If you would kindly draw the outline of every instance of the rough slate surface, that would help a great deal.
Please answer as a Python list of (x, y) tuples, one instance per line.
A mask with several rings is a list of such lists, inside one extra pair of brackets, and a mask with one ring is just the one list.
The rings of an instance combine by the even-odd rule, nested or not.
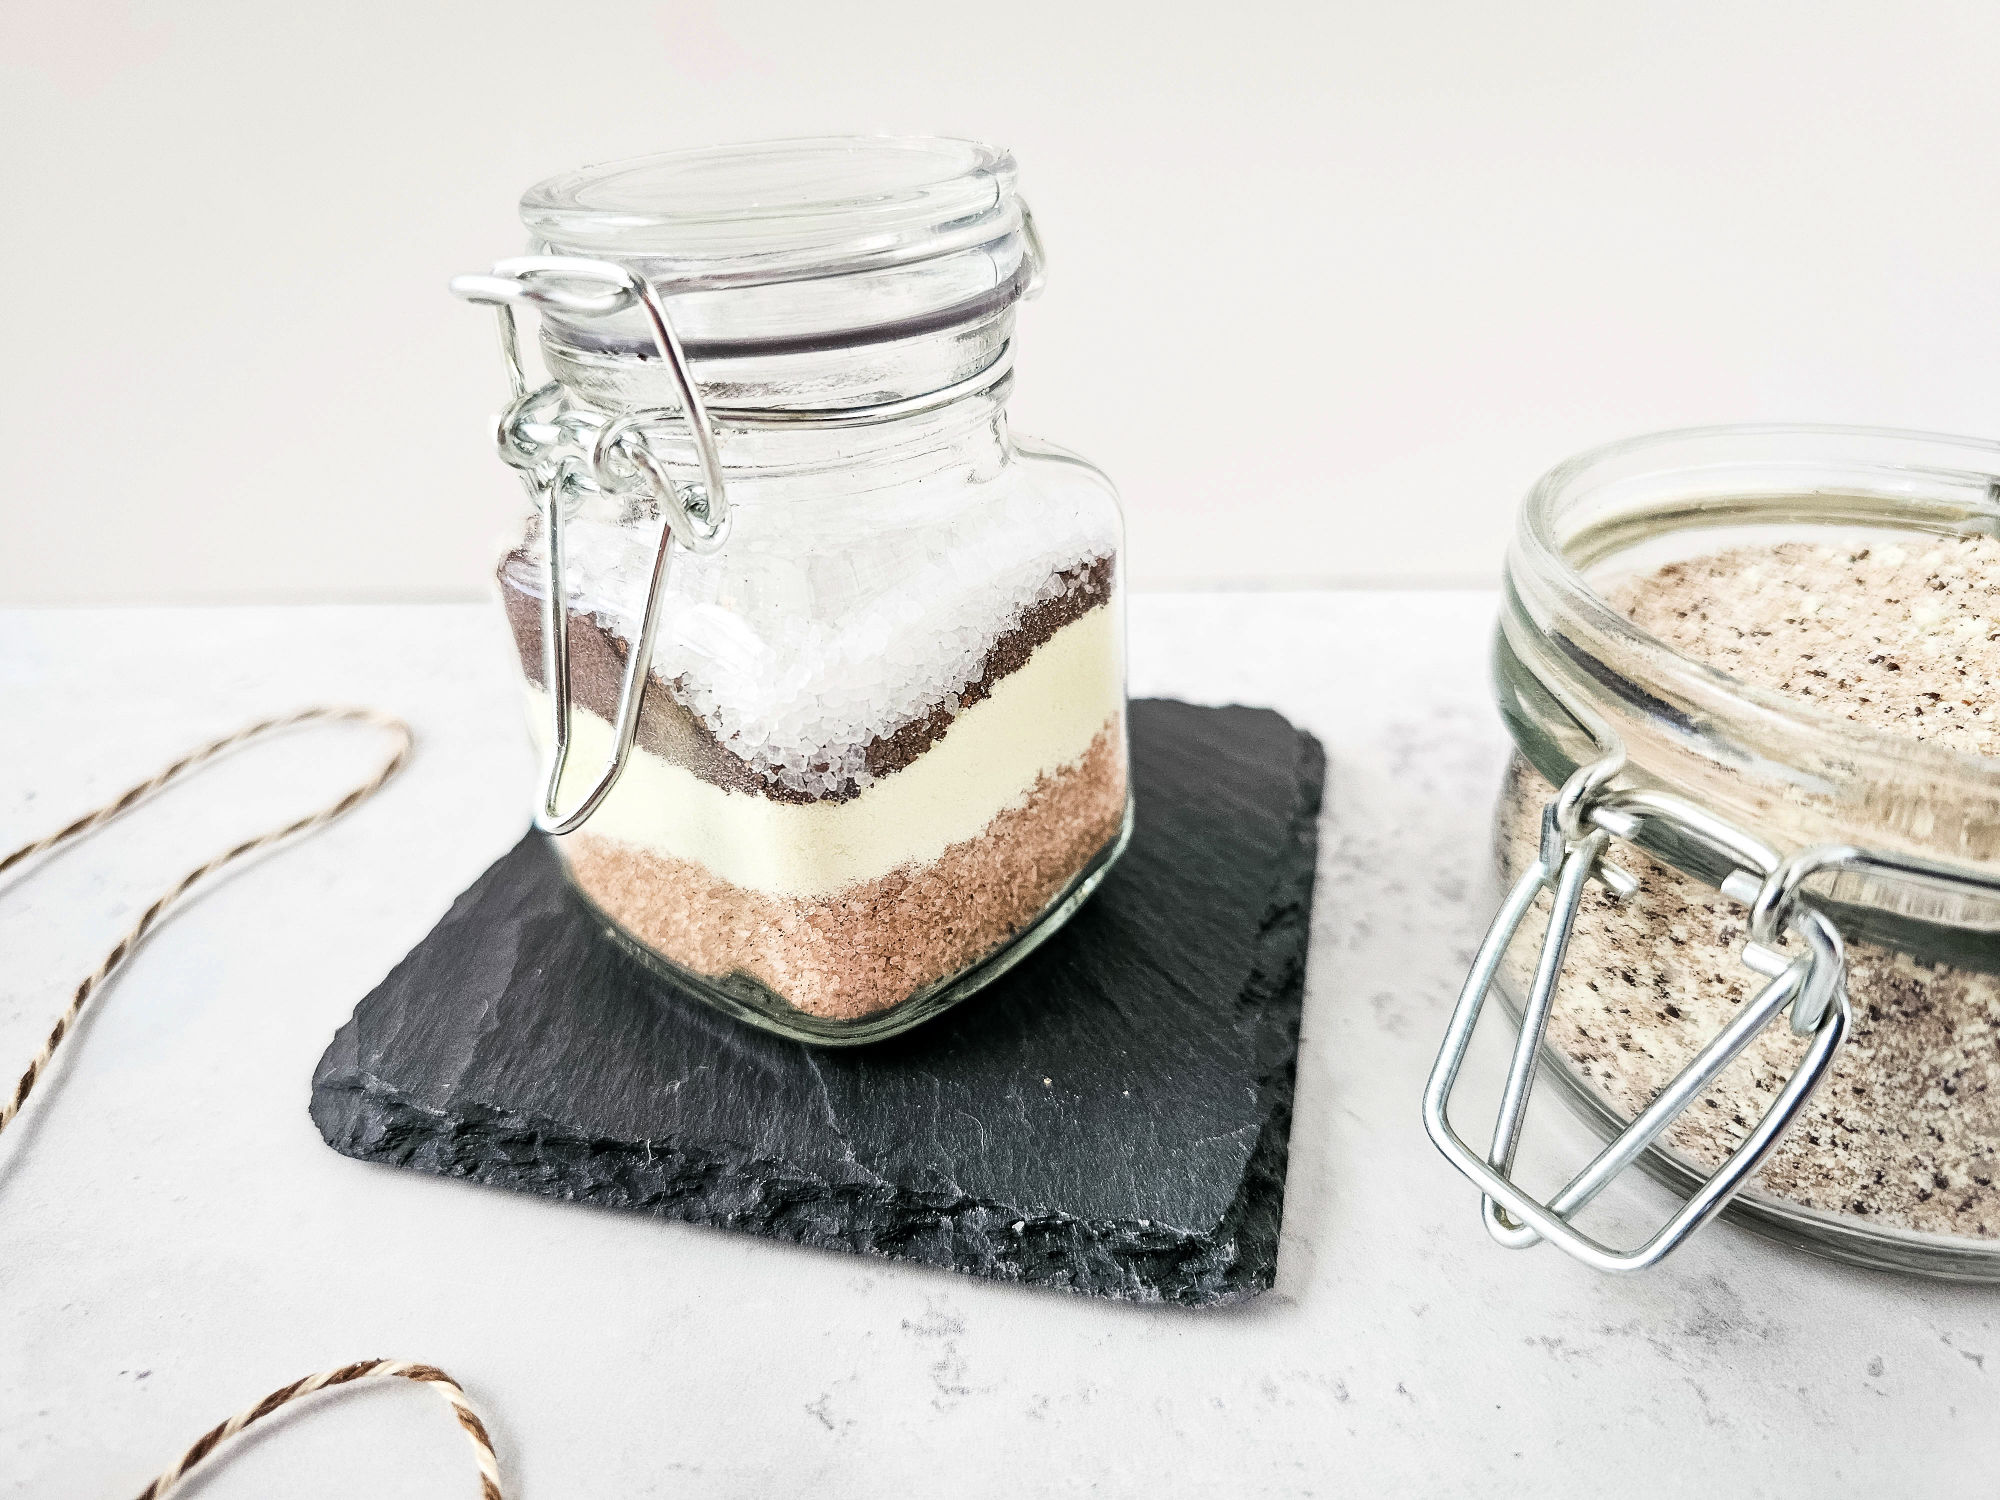
[(315, 1075), (310, 1112), (329, 1145), (358, 1158), (794, 1241), (1125, 1299), (1203, 1305), (1254, 1295), (1272, 1284), (1279, 1233), (1324, 761), (1319, 744), (1270, 711), (1141, 700), (1131, 706), (1136, 835), (1095, 896), (1056, 936), (989, 989), (905, 1036), (857, 1049), (819, 1050), (749, 1029), (674, 991), (620, 950), (570, 892), (551, 849), (532, 834), (487, 871), (338, 1032)]

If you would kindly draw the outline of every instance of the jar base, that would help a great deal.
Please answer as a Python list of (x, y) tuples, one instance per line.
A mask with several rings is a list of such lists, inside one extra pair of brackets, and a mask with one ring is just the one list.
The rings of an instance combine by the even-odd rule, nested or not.
[(791, 1039), (828, 1047), (862, 1045), (895, 1036), (935, 1017), (1000, 978), (1056, 932), (1088, 899), (1130, 842), (1134, 824), (1133, 804), (1128, 794), (1119, 830), (1021, 932), (957, 975), (920, 990), (893, 1005), (866, 1016), (840, 1019), (815, 1016), (798, 1009), (761, 981), (747, 974), (701, 975), (681, 967), (632, 934), (584, 891), (564, 862), (565, 875), (575, 896), (600, 919), (618, 945), (649, 969), (688, 994), (748, 1025)]
[[(1757, 1191), (1754, 1181), (1726, 1204), (1721, 1215), (1757, 1235), (1822, 1258), (1877, 1270), (1965, 1283), (2000, 1284), (2000, 1241), (1918, 1231), (1804, 1206)], [(1607, 1142), (1631, 1123), (1577, 1072), (1560, 1050), (1546, 1043), (1541, 1050), (1538, 1077), (1553, 1077), (1568, 1106)], [(1694, 1193), (1710, 1173), (1662, 1143), (1654, 1142), (1636, 1162), (1649, 1177), (1683, 1196)], [(1523, 1008), (1517, 985), (1504, 973), (1496, 978), (1495, 993), (1505, 1013), (1518, 1026)]]

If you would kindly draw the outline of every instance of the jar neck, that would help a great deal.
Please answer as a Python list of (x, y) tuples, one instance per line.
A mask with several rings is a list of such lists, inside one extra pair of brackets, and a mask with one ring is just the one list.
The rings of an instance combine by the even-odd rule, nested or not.
[[(1011, 388), (1012, 307), (992, 315), (907, 337), (792, 351), (690, 359), (690, 371), (708, 407), (718, 452), (736, 500), (765, 494), (789, 480), (813, 479), (815, 491), (830, 486), (852, 491), (880, 488), (956, 469), (978, 476), (995, 471), (1006, 459), (1005, 403)], [(609, 418), (638, 414), (648, 443), (669, 466), (694, 466), (694, 450), (671, 378), (659, 360), (587, 349), (544, 335), (543, 354), (568, 404)]]
[[(719, 417), (710, 418), (732, 504), (863, 494), (954, 476), (974, 482), (994, 476), (1010, 457), (1006, 404), (1012, 377), (1001, 370), (995, 380), (938, 403), (882, 419), (835, 422), (808, 421), (753, 425)], [(647, 444), (674, 471), (691, 477), (696, 471), (695, 447), (683, 418), (663, 413), (658, 420), (641, 423)]]
[[(910, 403), (972, 383), (1005, 361), (1014, 330), (1014, 308), (1009, 305), (981, 317), (883, 340), (841, 341), (772, 353), (750, 346), (736, 353), (721, 345), (690, 355), (689, 370), (705, 401), (714, 409), (787, 414), (858, 411), (873, 407)], [(546, 324), (541, 348), (550, 373), (575, 403), (615, 416), (643, 410), (668, 410), (678, 406), (677, 388), (657, 357), (590, 347), (564, 340)]]

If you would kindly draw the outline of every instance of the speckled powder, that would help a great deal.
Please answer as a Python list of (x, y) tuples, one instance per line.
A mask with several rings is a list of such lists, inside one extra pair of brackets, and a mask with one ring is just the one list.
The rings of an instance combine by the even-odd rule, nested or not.
[[(1658, 569), (1615, 590), (1611, 601), (1650, 633), (1740, 679), (1807, 700), (1826, 712), (1974, 753), (2000, 753), (2000, 542), (1980, 537), (1924, 546), (1829, 548), (1796, 543), (1740, 548)], [(1937, 1233), (2000, 1239), (2000, 977), (1925, 963), (1867, 944), (1848, 944), (1855, 1027), (1818, 1092), (1759, 1173), (1764, 1191), (1809, 1206)], [(1620, 861), (1643, 877), (1641, 893), (1619, 903), (1594, 883), (1584, 901), (1550, 1029), (1550, 1040), (1609, 1102), (1628, 1115), (1643, 1107), (1762, 981), (1738, 960), (1745, 934), (1743, 909), (1697, 881), (1625, 848)], [(1670, 1145), (1710, 1167), (1743, 1139), (1795, 1065), (1804, 1045), (1781, 1024), (1768, 1029), (1671, 1131)], [(1507, 777), (1498, 836), (1501, 867), (1510, 879), (1532, 858), (1549, 786), (1518, 760)], [(1524, 984), (1538, 937), (1527, 932), (1510, 958), (1516, 984)]]
[(1627, 583), (1611, 601), (1644, 629), (1670, 645), (1744, 681), (1789, 694), (1831, 714), (1968, 752), (2000, 754), (2000, 541), (1981, 536), (1921, 547), (1876, 546), (1845, 550), (1795, 543), (1737, 549), (1666, 567)]

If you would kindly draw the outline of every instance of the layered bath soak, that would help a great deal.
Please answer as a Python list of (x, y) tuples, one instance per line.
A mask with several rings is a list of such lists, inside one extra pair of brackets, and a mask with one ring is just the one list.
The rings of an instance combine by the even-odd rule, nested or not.
[[(1009, 424), (1017, 304), (1041, 285), (1040, 248), (1008, 152), (973, 142), (887, 137), (790, 141), (682, 152), (565, 172), (528, 190), (521, 213), (536, 252), (453, 282), (459, 295), (497, 308), (513, 401), (496, 423), (500, 457), (523, 478), (535, 512), (499, 577), (546, 762), (536, 817), (580, 889), (627, 947), (701, 998), (751, 1023), (820, 1044), (874, 1041), (938, 1013), (996, 978), (1079, 907), (1128, 836), (1119, 503), (1106, 476), (1075, 455), (1018, 437)], [(529, 381), (517, 313), (538, 311), (542, 387)]]
[[(1898, 543), (1787, 543), (1736, 548), (1654, 569), (1607, 591), (1611, 603), (1655, 638), (1746, 683), (1779, 692), (1840, 718), (1984, 756), (2000, 750), (2000, 541), (1914, 537)], [(1799, 1205), (1925, 1233), (2000, 1240), (2000, 976), (1851, 940), (1847, 945), (1853, 1028), (1825, 1080), (1760, 1171), (1763, 1191)], [(1577, 921), (1548, 1036), (1579, 1078), (1621, 1116), (1636, 1115), (1764, 982), (1741, 964), (1746, 915), (1741, 904), (1624, 844), (1612, 857), (1641, 878), (1638, 894), (1620, 901), (1593, 883)], [(1771, 1026), (1668, 1133), (1669, 1145), (1710, 1170), (1744, 1139), (1797, 1065), (1805, 1041)], [(1550, 785), (1518, 758), (1505, 784), (1499, 828), (1499, 863), (1510, 881), (1533, 859)], [(1535, 953), (1532, 932), (1511, 953), (1511, 982), (1524, 990)]]
[[(654, 652), (636, 743), (617, 785), (583, 828), (557, 841), (578, 887), (632, 936), (686, 973), (829, 1020), (866, 1018), (936, 989), (1024, 935), (1116, 850), (1127, 820), (1122, 631), (1116, 560), (1103, 537), (1069, 519), (1072, 536), (1050, 535), (1063, 518), (1047, 505), (1026, 518), (998, 505), (902, 547), (883, 537), (862, 550), (896, 585), (867, 593), (844, 576), (807, 609), (784, 584), (810, 563), (761, 550), (749, 526), (725, 556), (679, 562)], [(569, 536), (572, 767), (584, 772), (606, 757), (633, 624), (608, 601), (628, 597), (651, 548), (644, 531), (576, 524)], [(542, 668), (540, 565), (524, 550), (503, 564), (501, 579), (537, 725), (549, 720)]]

